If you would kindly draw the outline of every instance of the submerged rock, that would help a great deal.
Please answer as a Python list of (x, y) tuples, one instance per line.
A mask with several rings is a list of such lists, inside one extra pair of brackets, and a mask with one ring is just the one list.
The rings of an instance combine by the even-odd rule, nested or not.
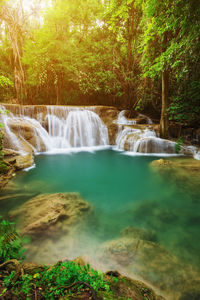
[[(144, 300), (145, 298), (149, 300), (164, 300), (165, 298), (157, 294), (153, 289), (143, 282), (138, 280), (121, 275), (117, 270), (113, 271), (107, 271), (103, 275), (105, 280), (110, 282), (111, 293), (102, 291), (97, 293), (100, 299), (120, 300), (124, 299)], [(81, 256), (73, 260), (74, 262), (82, 267), (86, 266), (89, 264), (93, 269), (97, 269), (102, 270), (102, 266), (97, 264), (97, 260), (93, 261), (90, 256)], [(117, 280), (114, 279), (117, 278)]]
[(16, 210), (10, 212), (10, 217), (14, 218), (18, 218), (19, 222), (19, 228), (23, 234), (35, 234), (42, 233), (48, 235), (60, 230), (64, 227), (68, 228), (78, 222), (92, 210), (91, 205), (82, 199), (78, 193), (70, 193), (66, 194), (59, 193), (55, 194), (43, 194), (38, 196), (31, 199), (23, 205)]
[[(180, 212), (168, 207), (160, 205), (160, 203), (154, 200), (144, 200), (136, 204), (134, 203), (129, 205), (127, 209), (128, 209), (129, 213), (131, 216), (132, 221), (136, 221), (140, 226), (144, 226), (148, 229), (146, 233), (145, 234), (146, 229), (143, 234), (142, 236), (142, 231), (140, 237), (138, 234), (138, 238), (151, 241), (157, 241), (155, 231), (159, 232), (163, 230), (168, 230), (170, 226), (176, 222), (180, 217)], [(164, 203), (165, 199), (165, 198), (161, 199)]]
[(194, 158), (178, 157), (180, 158), (162, 159), (156, 160), (151, 163), (150, 166), (151, 169), (161, 175), (165, 179), (169, 180), (172, 184), (176, 184), (176, 185), (179, 189), (180, 192), (185, 193), (190, 196), (192, 196), (191, 198), (194, 202), (196, 198), (197, 200), (197, 195), (199, 195), (200, 179), (200, 161), (193, 159)]
[(129, 226), (122, 230), (120, 234), (123, 237), (131, 237), (137, 239), (137, 238), (142, 240), (153, 241), (157, 241), (156, 232), (154, 230), (150, 230), (139, 228), (137, 228)]
[[(156, 287), (172, 295), (171, 299), (179, 299), (183, 291), (186, 293), (191, 289), (190, 284), (191, 280), (197, 279), (198, 274), (190, 266), (182, 264), (177, 257), (160, 245), (153, 242), (132, 237), (122, 237), (103, 244), (99, 252), (99, 256), (102, 262), (104, 262), (108, 267), (117, 269), (123, 272), (124, 271), (139, 277)], [(192, 292), (197, 293), (195, 285), (194, 291)]]

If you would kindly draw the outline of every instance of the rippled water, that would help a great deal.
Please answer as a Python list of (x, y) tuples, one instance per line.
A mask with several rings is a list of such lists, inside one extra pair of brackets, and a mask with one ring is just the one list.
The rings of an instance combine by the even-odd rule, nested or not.
[[(72, 258), (86, 254), (98, 261), (97, 252), (101, 252), (102, 245), (106, 242), (120, 240), (120, 232), (129, 226), (133, 228), (146, 229), (153, 237), (148, 245), (144, 240), (142, 246), (137, 244), (134, 254), (137, 259), (127, 263), (107, 263), (109, 267), (117, 267), (130, 274), (136, 274), (167, 293), (174, 289), (174, 299), (178, 299), (175, 290), (181, 290), (181, 286), (190, 286), (193, 274), (195, 280), (199, 274), (199, 256), (200, 244), (198, 236), (200, 221), (199, 207), (200, 203), (199, 191), (200, 185), (199, 180), (184, 182), (185, 178), (176, 180), (173, 175), (161, 176), (150, 168), (150, 163), (159, 157), (138, 156), (134, 157), (110, 150), (105, 150), (92, 153), (88, 152), (54, 155), (40, 155), (35, 158), (36, 167), (28, 172), (22, 172), (12, 181), (19, 191), (14, 190), (10, 200), (1, 201), (1, 214), (7, 214), (9, 210), (17, 207), (30, 198), (30, 192), (32, 196), (42, 193), (73, 192), (79, 192), (83, 198), (94, 206), (95, 214), (77, 234), (64, 242), (65, 237), (59, 237), (57, 241), (48, 239), (48, 251), (43, 253), (42, 248), (34, 241), (37, 251), (31, 254), (29, 258), (46, 263), (65, 258)], [(146, 270), (149, 265), (149, 270), (146, 274), (134, 265), (144, 263)], [(147, 249), (143, 251), (141, 257), (135, 253), (147, 245)], [(150, 249), (151, 245), (155, 247), (161, 247), (157, 253)], [(156, 258), (153, 266), (150, 257), (155, 254)], [(161, 249), (166, 249), (167, 252), (161, 255)], [(175, 268), (179, 273), (173, 276)], [(125, 252), (122, 251), (122, 255), (126, 256), (127, 247)], [(157, 273), (158, 265), (162, 271)], [(163, 277), (167, 284), (162, 284)], [(181, 277), (177, 284), (177, 276)], [(102, 257), (98, 260), (102, 263)], [(173, 260), (170, 255), (174, 255)], [(8, 194), (12, 192), (8, 190)], [(186, 275), (182, 274), (186, 271)]]

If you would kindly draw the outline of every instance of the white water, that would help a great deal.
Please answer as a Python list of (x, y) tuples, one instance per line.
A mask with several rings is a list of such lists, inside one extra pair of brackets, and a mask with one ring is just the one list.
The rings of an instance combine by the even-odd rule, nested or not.
[[(156, 131), (152, 128), (151, 124), (153, 123), (151, 119), (143, 115), (139, 114), (138, 117), (144, 118), (145, 123), (149, 123), (149, 126), (144, 124), (142, 125), (137, 124), (137, 120), (130, 120), (125, 117), (125, 111), (121, 111), (118, 116), (118, 134), (116, 140), (116, 148), (119, 150), (125, 150), (134, 155), (143, 154), (164, 155), (168, 154), (175, 155), (175, 151), (176, 143), (172, 141), (159, 138), (156, 133)], [(191, 152), (191, 150), (186, 147), (181, 149), (184, 154), (184, 151)]]
[(128, 119), (125, 117), (126, 111), (127, 110), (123, 110), (119, 113), (117, 123), (121, 125), (134, 125), (136, 124), (136, 120), (132, 119)]
[(51, 138), (53, 142), (54, 148), (63, 149), (73, 147), (90, 147), (104, 145), (109, 145), (108, 136), (108, 132), (107, 128), (103, 123), (100, 118), (95, 112), (87, 110), (82, 110), (78, 109), (68, 111), (67, 116), (62, 116), (58, 118), (54, 113), (52, 107), (47, 110), (48, 114), (47, 114), (46, 118), (48, 125), (48, 131)]
[(196, 152), (196, 154), (194, 156), (194, 157), (196, 160), (200, 160), (200, 151)]
[[(34, 112), (34, 107), (21, 107), (15, 114), (11, 113), (1, 115), (1, 121), (4, 125), (4, 129), (7, 142), (6, 141), (6, 146), (16, 150), (25, 149), (23, 150), (32, 149), (34, 153), (48, 152), (57, 152), (67, 150), (74, 147), (76, 148), (101, 146), (105, 146), (109, 144), (108, 132), (107, 128), (103, 123), (100, 118), (93, 110), (93, 108), (88, 109), (69, 107), (57, 107), (47, 106), (47, 112), (45, 116), (43, 111)], [(4, 106), (0, 107), (4, 111)]]
[[(124, 110), (119, 113), (117, 123), (119, 124), (118, 127), (118, 134), (116, 140), (116, 145), (117, 149), (130, 151), (136, 153), (138, 152), (147, 153), (149, 152), (148, 145), (148, 138), (152, 138), (156, 139), (156, 132), (150, 128), (146, 127), (143, 125), (136, 125), (137, 121), (132, 119), (132, 120), (127, 119), (125, 116), (126, 111)], [(147, 118), (146, 116), (139, 114), (139, 116), (144, 117), (149, 121), (147, 122), (152, 124), (152, 123), (151, 119)], [(158, 145), (159, 143), (161, 141), (158, 141)]]
[[(149, 128), (138, 128), (138, 125), (136, 128), (130, 127), (126, 127), (119, 132), (116, 141), (117, 148), (121, 150), (126, 150), (135, 152), (146, 153), (150, 153), (148, 145), (150, 140), (152, 140), (152, 139), (160, 145), (162, 140), (156, 137), (156, 132), (153, 130)], [(162, 153), (162, 151), (155, 151), (155, 153)], [(158, 146), (159, 150), (162, 147)]]
[[(92, 151), (108, 147), (109, 143), (108, 130), (98, 115), (95, 111), (95, 107), (88, 107), (50, 106), (15, 106), (13, 113), (5, 114), (0, 114), (0, 122), (4, 124), (5, 138), (5, 147), (20, 151), (27, 152), (33, 151), (35, 153), (59, 153), (79, 151)], [(156, 136), (156, 132), (151, 125), (137, 125), (137, 119), (127, 119), (125, 116), (126, 111), (121, 111), (118, 116), (117, 125), (118, 123), (118, 132), (116, 140), (116, 150), (125, 150), (137, 154), (175, 154), (175, 147), (176, 143), (168, 140), (163, 140)], [(200, 151), (195, 147), (182, 146), (181, 153), (189, 155), (193, 155), (195, 159), (200, 159)], [(151, 124), (152, 120), (142, 114), (137, 116), (143, 117), (146, 123)], [(5, 110), (2, 105), (0, 109)]]
[(136, 119), (130, 119), (126, 118), (126, 110), (123, 110), (119, 113), (117, 123), (120, 125), (136, 125), (137, 123), (137, 118), (140, 118), (141, 117), (145, 119), (145, 123), (148, 124), (153, 124), (153, 121), (148, 117), (142, 114), (138, 114)]
[(10, 142), (11, 147), (13, 150), (17, 150), (20, 151), (21, 149), (21, 144), (19, 140), (15, 134), (11, 131), (8, 123), (10, 119), (10, 118), (14, 117), (13, 114), (9, 113), (9, 117), (4, 107), (0, 106), (0, 109), (2, 113), (0, 113), (0, 123), (2, 123), (4, 127), (4, 132), (6, 132), (6, 135)]
[[(124, 150), (136, 153), (168, 153), (169, 147), (170, 149), (170, 154), (175, 152), (171, 149), (175, 147), (172, 141), (170, 145), (171, 147), (166, 146), (167, 142), (161, 139), (156, 136), (156, 132), (150, 127), (145, 125), (137, 125), (137, 119), (127, 119), (125, 115), (126, 111), (124, 110), (119, 113), (117, 122), (118, 126), (118, 134), (116, 140), (116, 147), (120, 150)], [(146, 116), (138, 113), (138, 117), (144, 118), (146, 124), (153, 124), (152, 120)]]

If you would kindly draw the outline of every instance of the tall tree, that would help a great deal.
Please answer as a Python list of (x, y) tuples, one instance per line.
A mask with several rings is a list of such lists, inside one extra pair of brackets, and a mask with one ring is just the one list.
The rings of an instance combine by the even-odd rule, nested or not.
[[(197, 14), (195, 14), (194, 5), (195, 1), (170, 0), (164, 1), (146, 0), (141, 2), (144, 8), (143, 13), (143, 17), (141, 25), (146, 29), (144, 29), (141, 43), (142, 55), (142, 64), (145, 76), (148, 76), (154, 79), (162, 77), (162, 87), (161, 100), (162, 104), (160, 126), (161, 130), (160, 131), (161, 137), (167, 137), (168, 135), (169, 108), (170, 101), (174, 92), (173, 87), (169, 85), (172, 80), (178, 81), (181, 73), (180, 70), (181, 64), (184, 69), (186, 65), (184, 63), (186, 52), (191, 53), (196, 46), (199, 39), (199, 24)], [(199, 4), (195, 8), (199, 13)], [(180, 73), (176, 75), (177, 69)], [(187, 44), (187, 49), (183, 46)], [(195, 17), (193, 21), (191, 16)], [(195, 57), (191, 57), (190, 61)], [(191, 39), (189, 42), (189, 36)]]

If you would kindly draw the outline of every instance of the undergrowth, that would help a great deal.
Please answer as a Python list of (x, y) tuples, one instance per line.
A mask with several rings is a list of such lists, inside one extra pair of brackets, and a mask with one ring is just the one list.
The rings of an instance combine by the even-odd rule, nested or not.
[[(14, 224), (3, 219), (0, 223), (0, 296), (4, 299), (24, 299), (28, 300), (35, 299), (46, 299), (50, 300), (59, 299), (78, 299), (72, 296), (85, 293), (91, 295), (91, 299), (96, 299), (96, 292), (103, 291), (110, 292), (110, 282), (105, 279), (102, 272), (92, 269), (89, 264), (82, 266), (72, 261), (67, 261), (59, 262), (53, 266), (47, 266), (27, 272), (23, 264), (24, 257), (23, 240), (17, 232)], [(113, 281), (117, 282), (118, 278), (114, 278)]]

